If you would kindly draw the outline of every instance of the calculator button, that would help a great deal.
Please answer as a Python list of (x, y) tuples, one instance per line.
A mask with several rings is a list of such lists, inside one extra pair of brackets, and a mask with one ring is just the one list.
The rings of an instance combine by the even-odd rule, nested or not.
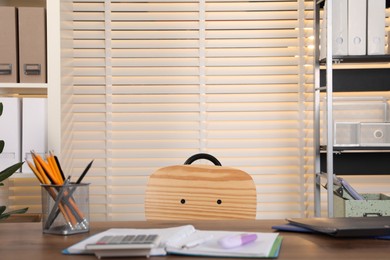
[(156, 239), (157, 239), (158, 235), (148, 235), (145, 240), (147, 242), (153, 243)]
[(106, 244), (111, 240), (112, 236), (105, 236), (101, 238), (95, 243), (97, 244), (102, 244), (100, 245), (105, 244)]
[(124, 237), (125, 236), (113, 236), (113, 237), (109, 242), (109, 244), (120, 244), (122, 240)]
[(134, 240), (133, 242), (136, 244), (143, 244), (147, 236), (148, 235), (137, 235)]
[(135, 235), (127, 235), (123, 238), (122, 243), (123, 244), (131, 244), (133, 241), (135, 237)]

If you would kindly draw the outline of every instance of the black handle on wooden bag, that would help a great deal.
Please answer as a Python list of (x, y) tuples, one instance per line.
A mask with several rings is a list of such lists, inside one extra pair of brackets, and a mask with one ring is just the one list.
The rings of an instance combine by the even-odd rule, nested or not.
[(197, 160), (202, 159), (206, 159), (212, 162), (217, 166), (222, 166), (218, 159), (217, 159), (213, 156), (209, 154), (205, 153), (200, 153), (193, 155), (187, 159), (184, 163), (186, 165), (188, 165), (192, 163)]

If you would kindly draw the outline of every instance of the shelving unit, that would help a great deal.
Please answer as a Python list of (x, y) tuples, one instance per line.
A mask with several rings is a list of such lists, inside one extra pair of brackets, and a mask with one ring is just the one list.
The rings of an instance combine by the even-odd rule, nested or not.
[[(314, 125), (315, 155), (315, 187), (314, 191), (315, 207), (315, 216), (321, 216), (321, 209), (320, 205), (321, 201), (320, 191), (321, 187), (321, 174), (327, 173), (327, 204), (328, 217), (334, 217), (333, 206), (333, 174), (342, 175), (375, 175), (390, 174), (390, 165), (387, 163), (390, 159), (390, 146), (334, 146), (333, 93), (337, 92), (390, 91), (390, 69), (388, 65), (390, 62), (390, 55), (338, 56), (332, 56), (332, 38), (328, 35), (332, 35), (332, 4), (333, 0), (327, 0), (327, 38), (326, 42), (327, 46), (326, 58), (319, 61), (320, 23), (320, 11), (321, 5), (326, 1), (318, 1), (315, 5), (315, 40), (316, 44), (315, 55), (314, 88), (315, 86), (314, 103)], [(321, 135), (320, 137), (321, 92), (325, 92), (326, 98), (325, 105), (327, 110), (326, 127), (326, 144), (320, 144)], [(335, 64), (350, 64), (351, 68), (336, 69)], [(368, 68), (363, 65), (372, 63), (379, 64), (378, 68)]]
[(50, 150), (54, 150), (59, 155), (61, 146), (60, 127), (61, 118), (60, 107), (61, 66), (60, 59), (61, 55), (60, 22), (60, 0), (0, 0), (0, 6), (13, 6), (18, 7), (22, 6), (33, 7), (46, 7), (46, 21), (51, 21), (46, 23), (46, 28), (47, 40), (46, 44), (47, 50), (47, 83), (0, 83), (0, 96), (22, 96), (29, 95), (48, 96), (48, 146)]
[[(4, 96), (21, 95), (36, 95), (45, 96), (47, 95), (48, 83), (0, 83), (0, 95)], [(24, 0), (10, 1), (4, 0), (0, 0), (0, 6), (10, 6), (19, 7), (23, 6), (32, 7), (46, 7), (46, 0), (36, 0), (32, 1)]]

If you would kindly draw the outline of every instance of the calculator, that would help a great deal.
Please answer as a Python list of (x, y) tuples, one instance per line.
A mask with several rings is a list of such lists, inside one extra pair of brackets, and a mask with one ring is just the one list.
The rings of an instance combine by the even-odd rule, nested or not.
[(95, 243), (86, 245), (86, 249), (94, 253), (98, 258), (107, 257), (114, 257), (137, 256), (149, 256), (150, 252), (152, 248), (158, 247), (160, 240), (158, 234), (130, 234), (128, 235), (108, 235), (101, 238)]

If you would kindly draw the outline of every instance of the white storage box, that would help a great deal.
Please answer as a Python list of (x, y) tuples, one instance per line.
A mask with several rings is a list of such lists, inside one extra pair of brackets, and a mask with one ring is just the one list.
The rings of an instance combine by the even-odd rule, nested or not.
[[(357, 126), (355, 124), (363, 122), (366, 123), (376, 123), (387, 122), (389, 119), (388, 112), (388, 100), (383, 97), (333, 97), (333, 113), (334, 137), (335, 145), (341, 144), (355, 146), (360, 145), (360, 141), (359, 137), (349, 136), (344, 135), (344, 132), (354, 133)], [(326, 126), (327, 119), (326, 102), (326, 97), (322, 101), (322, 110), (320, 123), (322, 132), (321, 135), (321, 144), (326, 144), (327, 127)]]
[(339, 146), (359, 146), (359, 131), (360, 123), (354, 122), (337, 122), (335, 123), (334, 134), (335, 132), (334, 139), (334, 145)]
[(359, 217), (390, 216), (390, 197), (385, 194), (361, 194), (364, 198), (364, 200), (346, 200), (334, 195), (334, 217)]
[(334, 138), (334, 145), (339, 146), (359, 146), (363, 147), (372, 146), (390, 146), (390, 123), (386, 122), (381, 122), (377, 123), (373, 122), (336, 122), (334, 130), (335, 133)]
[(360, 123), (360, 142), (361, 146), (390, 146), (390, 123)]

